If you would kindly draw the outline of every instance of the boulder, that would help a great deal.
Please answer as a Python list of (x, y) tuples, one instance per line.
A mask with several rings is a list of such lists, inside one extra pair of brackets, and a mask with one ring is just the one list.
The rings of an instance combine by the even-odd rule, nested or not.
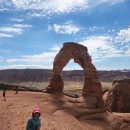
[(105, 106), (109, 109), (114, 112), (130, 112), (130, 79), (124, 79), (122, 80), (114, 80), (112, 86), (108, 92), (108, 94), (105, 102)]

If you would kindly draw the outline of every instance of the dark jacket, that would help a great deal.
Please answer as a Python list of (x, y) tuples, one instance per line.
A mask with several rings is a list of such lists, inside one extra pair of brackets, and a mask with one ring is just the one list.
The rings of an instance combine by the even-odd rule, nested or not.
[(32, 116), (28, 121), (27, 123), (26, 130), (40, 130), (41, 126), (41, 118), (36, 119)]

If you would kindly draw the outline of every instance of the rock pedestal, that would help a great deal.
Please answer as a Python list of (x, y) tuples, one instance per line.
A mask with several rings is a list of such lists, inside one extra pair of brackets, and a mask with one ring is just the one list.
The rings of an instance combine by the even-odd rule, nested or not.
[(47, 91), (50, 92), (62, 92), (63, 90), (64, 85), (61, 77), (60, 74), (62, 70), (71, 59), (74, 59), (74, 62), (79, 64), (83, 69), (84, 71), (85, 81), (84, 83), (82, 95), (84, 98), (92, 96), (96, 97), (98, 101), (97, 106), (99, 107), (103, 107), (102, 92), (102, 87), (97, 74), (95, 66), (92, 63), (92, 61), (90, 56), (88, 53), (87, 47), (84, 46), (77, 43), (69, 42), (65, 43), (64, 44), (64, 45), (56, 56), (53, 63), (53, 68), (51, 77), (49, 85), (48, 84)]
[(111, 110), (111, 111), (116, 112), (130, 112), (130, 79), (126, 79), (122, 80), (114, 80), (111, 88), (108, 92), (108, 94), (105, 102), (105, 106)]

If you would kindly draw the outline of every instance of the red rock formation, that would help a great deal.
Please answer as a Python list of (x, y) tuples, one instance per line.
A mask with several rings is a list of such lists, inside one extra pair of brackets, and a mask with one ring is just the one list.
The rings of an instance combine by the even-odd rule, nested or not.
[(108, 92), (107, 98), (106, 99), (105, 104), (107, 108), (111, 109), (111, 111), (118, 112), (130, 112), (130, 79), (126, 79), (122, 80), (114, 80), (113, 83), (112, 87)]
[(64, 43), (64, 45), (56, 56), (54, 60), (53, 67), (53, 69), (51, 79), (49, 84), (47, 88), (47, 91), (52, 92), (62, 92), (64, 87), (62, 79), (60, 75), (60, 74), (62, 70), (70, 60), (70, 59), (74, 59), (74, 62), (77, 63), (83, 68), (84, 72), (85, 80), (83, 88), (83, 94), (82, 92), (83, 97), (87, 97), (94, 96), (98, 99), (98, 106), (102, 106), (103, 108), (102, 99), (102, 94), (101, 96), (102, 91), (102, 87), (97, 74), (96, 69), (92, 63), (90, 55), (88, 53), (87, 47), (84, 46), (76, 43), (70, 42), (66, 42), (68, 43)]

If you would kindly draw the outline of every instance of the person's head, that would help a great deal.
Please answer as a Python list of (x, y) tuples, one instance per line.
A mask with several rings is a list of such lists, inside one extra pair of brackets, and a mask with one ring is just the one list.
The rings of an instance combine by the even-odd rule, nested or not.
[(32, 116), (35, 118), (37, 118), (41, 115), (40, 110), (39, 108), (35, 108), (32, 113)]

